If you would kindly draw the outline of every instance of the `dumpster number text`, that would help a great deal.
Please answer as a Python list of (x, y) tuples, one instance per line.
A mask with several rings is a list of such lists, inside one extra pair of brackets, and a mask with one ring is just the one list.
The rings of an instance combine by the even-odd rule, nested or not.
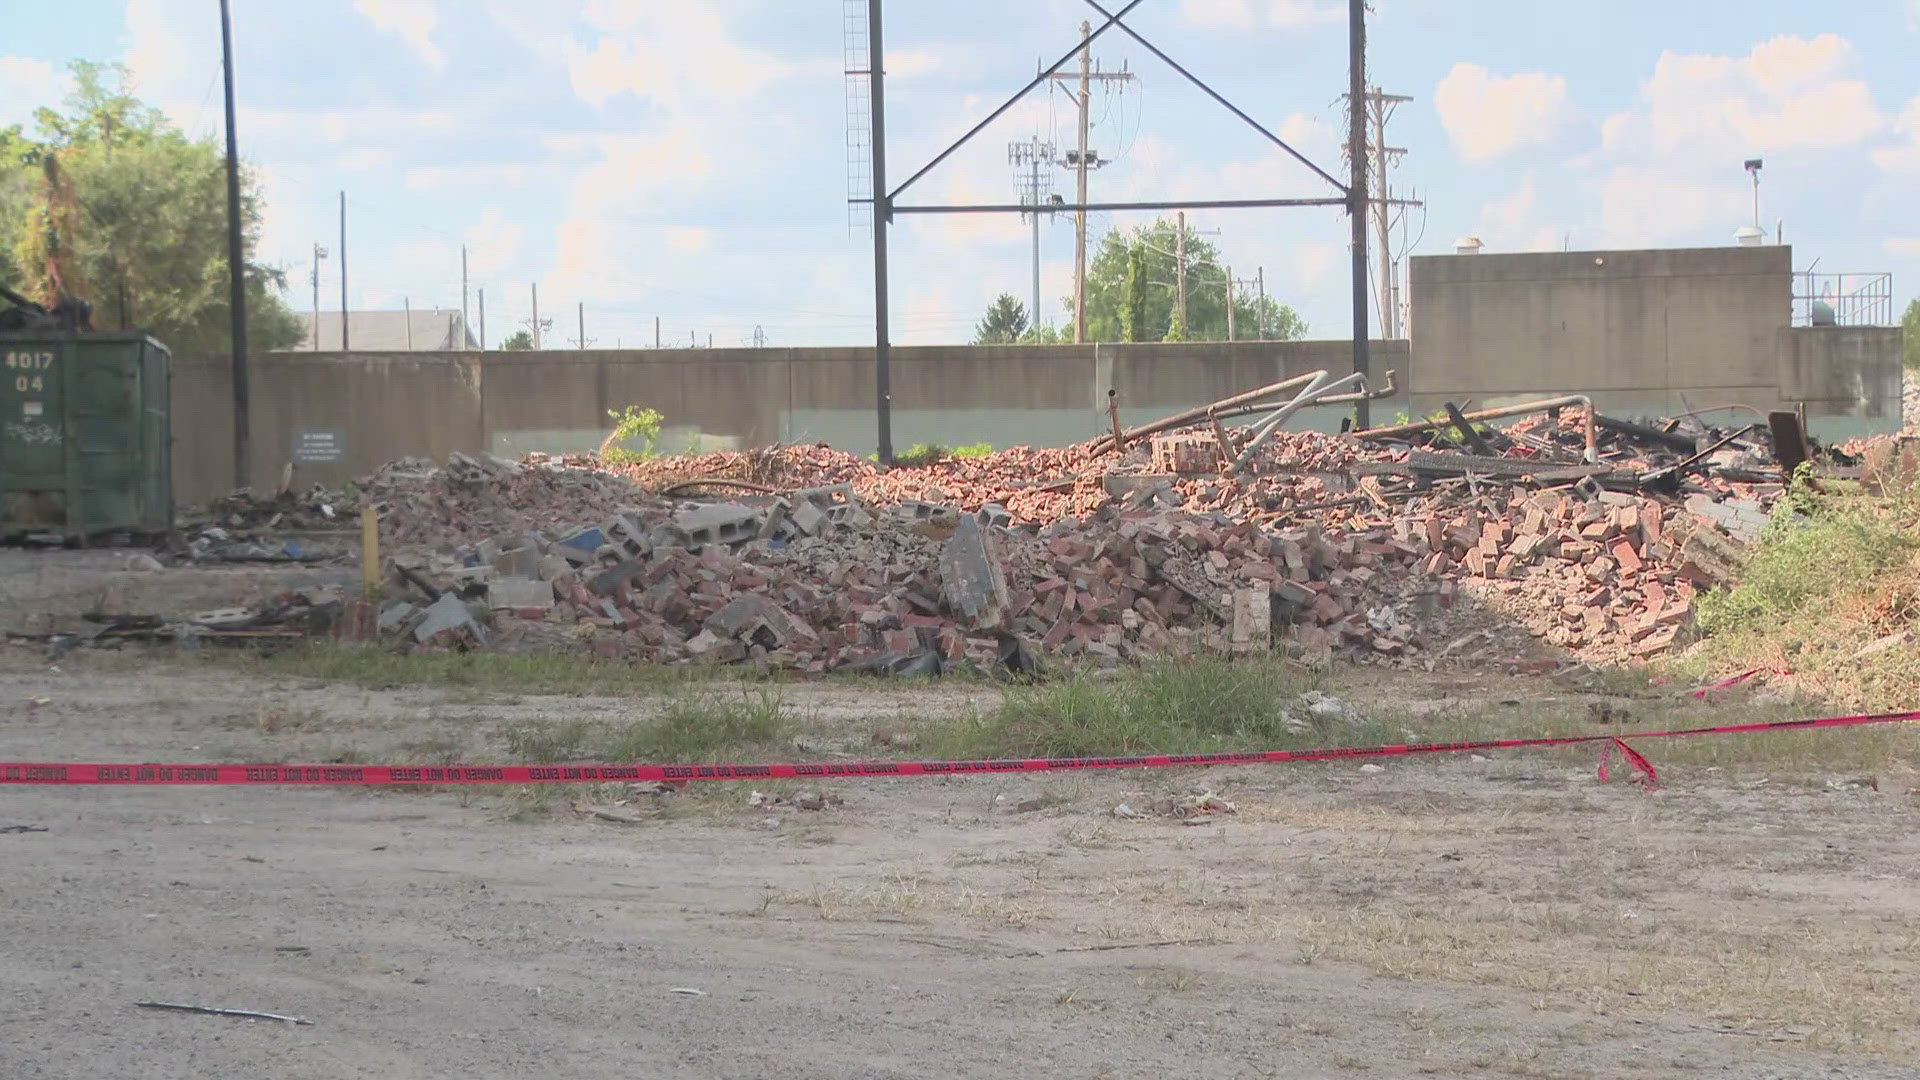
[(17, 393), (42, 392), (46, 389), (44, 376), (38, 373), (52, 369), (55, 354), (49, 352), (9, 352), (5, 355), (4, 366), (14, 373), (14, 383)]

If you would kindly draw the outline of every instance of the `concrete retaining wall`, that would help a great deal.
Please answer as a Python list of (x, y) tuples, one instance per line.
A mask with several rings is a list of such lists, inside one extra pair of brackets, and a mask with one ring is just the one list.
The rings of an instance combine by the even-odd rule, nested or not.
[[(659, 447), (668, 450), (822, 441), (861, 455), (875, 449), (873, 361), (870, 349), (705, 349), (404, 354), (271, 354), (255, 362), (251, 374), (255, 487), (276, 485), (302, 431), (339, 431), (344, 458), (338, 463), (297, 465), (295, 483), (338, 485), (398, 456), (487, 451), (507, 455), (591, 450), (611, 429), (608, 412), (631, 404), (655, 408), (666, 417)], [(898, 348), (892, 366), (894, 443), (901, 450), (916, 443), (1065, 445), (1107, 431), (1106, 392), (1116, 388), (1129, 426), (1311, 370), (1350, 371), (1350, 343), (1319, 341), (1076, 346)], [(175, 361), (176, 485), (182, 503), (202, 502), (230, 487), (231, 389), (226, 358), (186, 358)], [(1373, 343), (1373, 370), (1395, 369), (1403, 387), (1408, 377), (1409, 349), (1404, 341)], [(1295, 426), (1336, 429), (1344, 409), (1305, 411)]]

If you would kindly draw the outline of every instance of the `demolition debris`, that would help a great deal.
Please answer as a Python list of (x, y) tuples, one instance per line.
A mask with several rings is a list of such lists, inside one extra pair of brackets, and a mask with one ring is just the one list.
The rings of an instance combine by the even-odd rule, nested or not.
[[(606, 466), (586, 458), (454, 456), (443, 467), (411, 458), (382, 468), (350, 492), (257, 502), (238, 496), (219, 504), (179, 557), (212, 558), (238, 541), (298, 559), (263, 539), (278, 516), (306, 523), (375, 506), (386, 557), (384, 602), (284, 596), (272, 609), (184, 625), (111, 623), (94, 637), (328, 632), (409, 649), (576, 649), (622, 663), (747, 664), (805, 671), (939, 672), (955, 666), (1029, 673), (1049, 658), (1114, 665), (1149, 655), (1215, 650), (1398, 665), (1566, 657), (1602, 662), (1659, 656), (1685, 643), (1699, 590), (1735, 583), (1743, 547), (1765, 527), (1788, 480), (1773, 446), (1784, 430), (1806, 451), (1794, 414), (1723, 431), (1690, 417), (1644, 425), (1607, 418), (1577, 397), (1474, 413), (1450, 406), (1433, 419), (1341, 436), (1222, 424), (1222, 413), (1249, 407), (1244, 397), (1060, 450), (1020, 448), (890, 471), (824, 446), (789, 446)], [(1306, 386), (1324, 404), (1343, 386), (1323, 379)]]

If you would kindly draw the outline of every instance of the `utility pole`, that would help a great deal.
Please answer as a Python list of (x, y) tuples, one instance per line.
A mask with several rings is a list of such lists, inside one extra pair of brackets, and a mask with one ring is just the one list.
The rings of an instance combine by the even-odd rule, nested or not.
[(1051, 166), (1056, 153), (1054, 144), (1035, 137), (1008, 143), (1009, 161), (1017, 167), (1024, 166), (1026, 171), (1020, 175), (1020, 196), (1022, 204), (1029, 206), (1032, 232), (1032, 265), (1030, 325), (1038, 328), (1040, 316), (1040, 216), (1051, 186), (1045, 182), (1051, 174), (1043, 170), (1043, 165)]
[(317, 243), (313, 244), (313, 266), (311, 274), (313, 320), (312, 337), (312, 348), (317, 352), (319, 348), (319, 266), (320, 260), (327, 256), (327, 249)]
[(583, 350), (587, 347), (587, 341), (584, 329), (584, 302), (577, 302), (577, 326), (578, 330), (577, 345), (578, 349)]
[(462, 263), (462, 285), (461, 340), (460, 347), (464, 349), (465, 345), (464, 339), (469, 328), (467, 246), (463, 244), (461, 249)]
[(228, 0), (221, 0), (220, 9), (223, 55), (226, 137), (226, 167), (231, 353), (234, 437), (233, 486), (237, 489), (247, 487), (250, 477), (250, 399), (248, 375), (243, 235), (234, 89), (234, 72)]
[(478, 291), (478, 344), (481, 351), (485, 351), (486, 343), (484, 287), (480, 287)]
[(657, 315), (654, 320), (654, 348), (657, 349), (661, 348), (661, 324), (660, 319)]
[(1232, 270), (1229, 265), (1226, 269), (1225, 293), (1226, 301), (1227, 331), (1227, 339), (1230, 343), (1236, 339), (1234, 281)]
[[(1419, 205), (1418, 201), (1393, 199), (1389, 182), (1389, 168), (1406, 154), (1406, 149), (1387, 145), (1386, 127), (1398, 106), (1413, 100), (1410, 96), (1384, 93), (1377, 85), (1363, 95), (1369, 134), (1361, 145), (1361, 152), (1369, 156), (1372, 182), (1368, 200), (1373, 216), (1375, 250), (1378, 260), (1376, 289), (1381, 331), (1389, 339), (1403, 336), (1398, 300), (1397, 262), (1391, 249), (1391, 231), (1394, 207)], [(1351, 143), (1345, 150), (1350, 154), (1355, 152)]]
[(1076, 203), (1082, 208), (1076, 210), (1074, 343), (1084, 343), (1086, 334), (1085, 291), (1086, 263), (1086, 213), (1088, 168), (1104, 164), (1088, 149), (1090, 86), (1094, 81), (1124, 83), (1134, 77), (1123, 68), (1120, 72), (1093, 72), (1090, 48), (1091, 25), (1084, 20), (1080, 26), (1083, 40), (1078, 76), (1057, 72), (1048, 77), (1057, 82), (1077, 81), (1078, 91), (1066, 90), (1077, 106), (1078, 132), (1077, 151), (1069, 154), (1064, 164), (1076, 171)]
[(1266, 296), (1264, 286), (1264, 266), (1259, 266), (1256, 272), (1256, 282), (1259, 300), (1257, 310), (1258, 329), (1257, 334), (1258, 340), (1267, 340), (1268, 334), (1268, 329), (1266, 321)]
[[(1353, 372), (1365, 380), (1370, 370), (1370, 343), (1367, 306), (1368, 288), (1366, 214), (1368, 207), (1368, 190), (1365, 118), (1365, 0), (1349, 0), (1349, 111), (1350, 177), (1347, 194), (1347, 209), (1350, 217)], [(1355, 426), (1362, 430), (1370, 426), (1369, 402), (1363, 395), (1355, 404)]]
[(341, 352), (351, 351), (348, 336), (348, 283), (347, 260), (347, 225), (345, 192), (341, 191), (339, 196), (340, 208), (340, 228), (339, 261), (341, 268)]
[(530, 323), (534, 350), (539, 351), (542, 347), (542, 329), (538, 311), (537, 283), (530, 283), (532, 312)]
[(1178, 322), (1184, 334), (1188, 326), (1187, 315), (1186, 266), (1186, 220), (1184, 210), (1177, 213), (1176, 254), (1176, 314)]
[(884, 102), (883, 0), (867, 0), (868, 26), (866, 62), (872, 125), (870, 160), (872, 196), (875, 309), (875, 361), (877, 428), (877, 458), (882, 469), (893, 466), (890, 376), (890, 333), (888, 250), (887, 230), (893, 213), (886, 180), (886, 136)]
[(411, 319), (410, 298), (403, 297), (403, 308), (405, 327), (406, 350), (410, 352), (414, 350), (413, 337)]

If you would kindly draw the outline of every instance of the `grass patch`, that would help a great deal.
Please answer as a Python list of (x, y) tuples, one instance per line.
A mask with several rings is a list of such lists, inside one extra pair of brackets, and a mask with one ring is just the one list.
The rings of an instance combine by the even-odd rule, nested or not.
[(517, 727), (506, 732), (507, 749), (516, 759), (538, 762), (635, 762), (690, 763), (757, 757), (786, 744), (798, 719), (783, 697), (772, 690), (744, 691), (730, 694), (708, 689), (679, 690), (664, 701), (656, 715), (624, 725), (580, 720)]
[[(1704, 656), (1725, 666), (1773, 666), (1792, 672), (1799, 684), (1837, 703), (1872, 708), (1911, 708), (1920, 682), (1920, 648), (1894, 635), (1920, 635), (1920, 490), (1908, 483), (1888, 489), (1884, 497), (1819, 494), (1798, 486), (1789, 505), (1751, 548), (1740, 586), (1705, 594), (1699, 604)], [(1897, 643), (1873, 652), (1867, 647), (1890, 637)]]
[[(450, 687), (489, 692), (611, 696), (652, 695), (704, 682), (713, 677), (713, 669), (689, 666), (637, 665), (606, 661), (570, 653), (542, 652), (524, 654), (436, 652), (400, 654), (376, 647), (315, 643), (275, 654), (227, 654), (240, 663), (266, 674), (313, 678), (380, 689), (420, 686)], [(750, 674), (744, 669), (728, 669), (724, 674), (735, 679)]]
[(1312, 676), (1276, 661), (1200, 658), (1152, 661), (1105, 681), (1083, 673), (1054, 683), (1011, 688), (997, 709), (958, 720), (929, 734), (926, 740), (940, 753), (963, 757), (1041, 757), (1211, 751), (1303, 745), (1314, 740), (1288, 727), (1286, 710), (1298, 694), (1314, 685)]

